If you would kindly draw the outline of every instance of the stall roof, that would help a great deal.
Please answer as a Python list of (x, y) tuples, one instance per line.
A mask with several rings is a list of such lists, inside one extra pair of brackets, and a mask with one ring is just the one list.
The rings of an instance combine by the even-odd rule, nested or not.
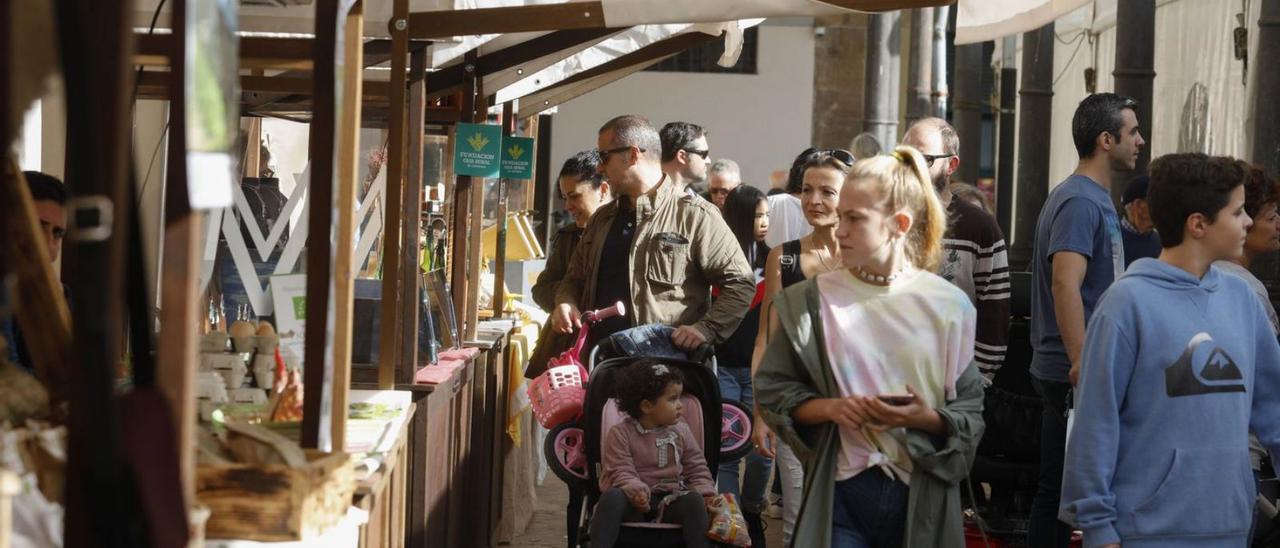
[(1036, 29), (1091, 2), (1091, 0), (960, 0), (958, 4), (955, 44), (966, 44), (983, 42)]

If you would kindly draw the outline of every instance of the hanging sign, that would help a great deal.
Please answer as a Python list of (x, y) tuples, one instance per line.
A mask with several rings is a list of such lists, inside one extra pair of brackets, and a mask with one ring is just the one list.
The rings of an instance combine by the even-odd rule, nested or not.
[(500, 126), (494, 125), (461, 123), (457, 125), (454, 162), (454, 171), (459, 175), (492, 178), (498, 177), (500, 173), (500, 151), (502, 147), (502, 134)]
[(533, 179), (533, 159), (535, 155), (535, 139), (526, 137), (504, 137), (502, 142), (501, 159), (501, 177), (508, 179), (518, 179), (529, 180)]

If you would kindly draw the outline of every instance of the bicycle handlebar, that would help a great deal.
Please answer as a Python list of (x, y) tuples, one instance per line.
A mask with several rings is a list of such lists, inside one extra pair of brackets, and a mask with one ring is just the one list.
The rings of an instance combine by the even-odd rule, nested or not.
[(593, 323), (614, 317), (625, 315), (626, 311), (625, 305), (621, 301), (617, 301), (613, 306), (607, 307), (601, 309), (588, 311), (583, 314), (583, 321), (589, 323)]

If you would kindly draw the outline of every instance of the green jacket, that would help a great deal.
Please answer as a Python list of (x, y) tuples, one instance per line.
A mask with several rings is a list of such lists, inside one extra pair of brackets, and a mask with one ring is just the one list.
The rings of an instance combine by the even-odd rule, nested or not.
[[(804, 496), (791, 546), (830, 546), (835, 476), (841, 441), (836, 424), (802, 425), (794, 423), (790, 415), (804, 400), (841, 396), (826, 355), (817, 284), (811, 279), (787, 288), (773, 301), (782, 329), (769, 343), (754, 381), (755, 396), (764, 419), (795, 452), (804, 465)], [(915, 430), (908, 431), (907, 448), (913, 461), (904, 547), (961, 548), (965, 546), (959, 484), (966, 478), (984, 428), (982, 416), (983, 392), (981, 377), (976, 367), (971, 364), (957, 381), (956, 398), (937, 410), (951, 433), (946, 439)]]
[[(665, 176), (655, 188), (634, 200), (636, 226), (631, 248), (627, 251), (631, 298), (626, 307), (631, 326), (659, 323), (672, 326), (690, 325), (699, 330), (712, 345), (721, 343), (732, 334), (748, 311), (756, 291), (756, 280), (739, 244), (713, 204), (688, 194)], [(604, 244), (622, 203), (632, 201), (628, 196), (621, 196), (596, 210), (585, 228), (567, 271), (556, 293), (556, 304), (569, 303), (584, 311), (594, 304)], [(711, 302), (711, 286), (720, 287), (719, 297)]]

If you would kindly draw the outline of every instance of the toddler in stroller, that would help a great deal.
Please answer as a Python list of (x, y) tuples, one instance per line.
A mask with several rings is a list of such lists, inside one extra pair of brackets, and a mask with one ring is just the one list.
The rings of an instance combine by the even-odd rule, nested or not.
[[(687, 427), (703, 453), (707, 475), (716, 468), (721, 458), (738, 458), (751, 449), (750, 412), (738, 402), (720, 398), (713, 354), (708, 348), (689, 356), (675, 355), (645, 342), (669, 339), (670, 327), (641, 326), (612, 335), (591, 353), (589, 364), (590, 374), (580, 420), (559, 424), (548, 433), (544, 449), (547, 461), (553, 472), (569, 486), (570, 498), (566, 514), (568, 547), (610, 546), (590, 537), (587, 527), (595, 506), (601, 497), (602, 451), (608, 431), (627, 418), (615, 399), (620, 373), (636, 363), (659, 363), (683, 375), (680, 422)], [(683, 545), (681, 526), (668, 523), (654, 523), (650, 518), (621, 524), (615, 546), (641, 546), (648, 548)]]
[(623, 368), (616, 376), (616, 404), (627, 416), (608, 429), (601, 450), (602, 471), (599, 482), (601, 491), (589, 529), (593, 547), (611, 547), (616, 544), (623, 522), (654, 521), (681, 525), (683, 542), (690, 548), (707, 546), (708, 517), (703, 499), (715, 496), (715, 485), (699, 442), (686, 422), (682, 422), (684, 377), (678, 370), (655, 359), (642, 359)]

